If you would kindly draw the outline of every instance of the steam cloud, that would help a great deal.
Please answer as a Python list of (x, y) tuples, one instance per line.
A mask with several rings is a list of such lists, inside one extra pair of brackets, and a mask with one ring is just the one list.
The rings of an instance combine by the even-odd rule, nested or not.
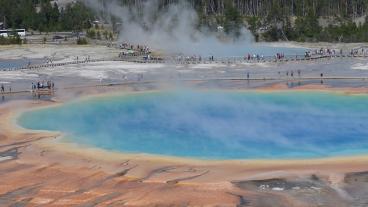
[(254, 42), (252, 34), (245, 28), (241, 29), (240, 36), (236, 40), (229, 38), (224, 38), (228, 41), (218, 39), (219, 32), (211, 32), (203, 27), (198, 29), (198, 16), (196, 11), (188, 4), (181, 1), (177, 4), (170, 5), (164, 10), (160, 10), (158, 0), (145, 1), (141, 8), (134, 8), (119, 5), (116, 1), (112, 1), (103, 5), (97, 0), (86, 0), (89, 6), (95, 10), (106, 14), (106, 13), (120, 18), (122, 22), (122, 26), (119, 37), (119, 41), (124, 42), (124, 41), (135, 44), (145, 44), (155, 49), (159, 49), (167, 52), (176, 53), (210, 55), (218, 54), (219, 55), (232, 54), (236, 51), (247, 49), (250, 50), (254, 49), (253, 42)]

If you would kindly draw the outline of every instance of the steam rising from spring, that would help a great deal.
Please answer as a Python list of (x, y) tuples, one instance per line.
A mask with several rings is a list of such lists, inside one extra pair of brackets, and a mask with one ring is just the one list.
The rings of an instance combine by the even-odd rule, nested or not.
[(237, 51), (241, 48), (248, 48), (252, 47), (253, 37), (251, 33), (246, 29), (242, 28), (239, 37), (235, 40), (226, 35), (222, 32), (210, 32), (207, 28), (198, 26), (199, 18), (193, 7), (184, 1), (176, 4), (171, 4), (164, 9), (160, 8), (159, 0), (144, 1), (140, 8), (134, 7), (122, 6), (115, 1), (112, 1), (103, 5), (96, 0), (86, 0), (91, 7), (96, 10), (114, 16), (119, 17), (122, 22), (122, 26), (119, 37), (119, 42), (127, 42), (135, 44), (145, 44), (155, 49), (159, 49), (168, 52), (175, 53), (194, 54), (209, 55), (220, 52), (223, 54), (230, 54), (228, 53), (235, 50)]

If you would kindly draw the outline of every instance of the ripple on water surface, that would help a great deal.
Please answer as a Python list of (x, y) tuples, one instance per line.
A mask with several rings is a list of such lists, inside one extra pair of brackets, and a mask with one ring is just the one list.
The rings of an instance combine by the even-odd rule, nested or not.
[(304, 92), (280, 92), (266, 93), (262, 92), (178, 91), (166, 92), (126, 95), (91, 99), (68, 103), (58, 107), (39, 110), (24, 113), (18, 120), (21, 126), (31, 129), (63, 131), (66, 135), (63, 141), (74, 142), (106, 149), (125, 152), (154, 154), (209, 159), (275, 159), (308, 158), (364, 154), (368, 152), (368, 95), (346, 95), (330, 93)]

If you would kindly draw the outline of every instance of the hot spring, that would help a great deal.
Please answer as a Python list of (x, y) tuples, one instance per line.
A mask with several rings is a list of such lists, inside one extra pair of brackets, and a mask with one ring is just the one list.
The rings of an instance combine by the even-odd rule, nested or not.
[(87, 146), (128, 153), (139, 153), (205, 159), (298, 159), (367, 154), (368, 150), (368, 95), (346, 95), (337, 93), (319, 92), (265, 92), (191, 91), (171, 91), (124, 95), (84, 99), (68, 103), (61, 106), (30, 111), (23, 114), (18, 118), (18, 123), (27, 129), (59, 131), (66, 135), (60, 141), (76, 143)]

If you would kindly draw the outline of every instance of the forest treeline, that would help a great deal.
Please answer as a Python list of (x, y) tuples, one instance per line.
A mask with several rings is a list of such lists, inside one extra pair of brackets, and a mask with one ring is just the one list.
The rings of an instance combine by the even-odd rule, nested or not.
[[(223, 26), (226, 33), (237, 35), (241, 27), (245, 26), (252, 31), (257, 40), (275, 41), (280, 40), (311, 41), (352, 42), (368, 41), (368, 0), (185, 0), (190, 5), (197, 11), (199, 17), (198, 28), (207, 27), (215, 31), (219, 25)], [(118, 17), (111, 17), (101, 16), (100, 12), (93, 12), (83, 1), (76, 3), (70, 4), (62, 8), (48, 0), (0, 0), (0, 22), (5, 18), (7, 27), (14, 28), (23, 28), (42, 31), (78, 31), (90, 29), (92, 21), (99, 18), (113, 19), (115, 23), (121, 22)], [(120, 4), (142, 9), (144, 3), (153, 0), (99, 0), (106, 6), (112, 1), (118, 1)], [(154, 0), (162, 10), (172, 4), (183, 3), (183, 0)]]
[[(186, 0), (192, 5), (205, 15), (224, 15), (228, 7), (231, 6), (235, 7), (242, 16), (266, 16), (270, 15), (299, 16), (306, 16), (311, 12), (317, 16), (330, 16), (353, 17), (357, 17), (365, 15), (368, 9), (368, 0)], [(118, 0), (127, 5), (133, 5), (139, 8), (146, 0)], [(159, 0), (159, 4), (164, 6), (180, 2), (180, 0)]]
[(95, 18), (93, 12), (81, 3), (70, 4), (63, 8), (59, 8), (58, 4), (53, 3), (49, 0), (0, 0), (0, 22), (5, 22), (7, 28), (22, 28), (48, 32), (51, 31), (79, 31), (91, 27), (90, 21)]
[[(206, 26), (215, 30), (218, 25), (224, 26), (226, 33), (238, 34), (241, 26), (245, 25), (251, 30), (257, 40), (275, 41), (280, 40), (309, 41), (350, 42), (368, 42), (368, 0), (186, 0), (198, 13), (200, 26)], [(123, 5), (129, 5), (139, 9), (149, 0), (118, 0)], [(179, 0), (157, 0), (156, 2), (164, 9), (169, 5), (184, 2)], [(101, 0), (106, 3), (107, 0)]]

